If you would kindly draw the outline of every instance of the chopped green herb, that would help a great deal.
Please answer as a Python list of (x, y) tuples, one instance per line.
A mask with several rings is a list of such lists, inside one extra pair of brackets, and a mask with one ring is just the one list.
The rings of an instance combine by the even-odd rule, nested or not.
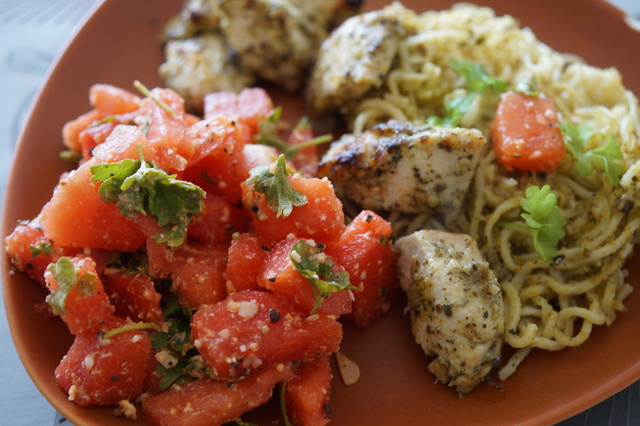
[(64, 150), (60, 152), (59, 156), (62, 160), (76, 163), (83, 159), (83, 157), (81, 153), (71, 150)]
[(154, 96), (153, 95), (150, 90), (139, 81), (135, 80), (133, 84), (135, 88), (141, 92), (145, 96), (149, 98), (159, 106), (167, 113), (172, 116), (176, 114), (174, 110), (172, 109), (165, 103), (160, 99)]
[(171, 362), (159, 363), (155, 368), (156, 372), (162, 377), (160, 383), (161, 389), (166, 389), (174, 384), (184, 384), (199, 376), (212, 375), (210, 370), (200, 356), (191, 339), (191, 309), (181, 306), (174, 295), (170, 294), (163, 297), (163, 308), (164, 322), (169, 326), (162, 331), (154, 332), (149, 334), (153, 350), (159, 353), (164, 352), (168, 359), (171, 358)]
[(143, 249), (135, 252), (123, 252), (117, 251), (113, 253), (107, 264), (107, 268), (119, 270), (127, 276), (134, 275), (149, 275), (148, 265), (149, 261), (146, 251)]
[(306, 196), (302, 193), (294, 189), (287, 178), (288, 174), (285, 157), (282, 153), (272, 166), (258, 166), (250, 171), (251, 177), (245, 182), (249, 185), (254, 185), (253, 189), (257, 192), (265, 195), (265, 201), (268, 207), (276, 213), (276, 217), (286, 217), (290, 215), (294, 207), (299, 207), (305, 205), (308, 201)]
[(428, 123), (432, 125), (444, 127), (454, 127), (458, 126), (463, 115), (470, 109), (477, 94), (475, 92), (471, 92), (463, 96), (457, 97), (446, 103), (444, 107), (444, 117), (437, 117), (433, 116), (428, 118)]
[(124, 332), (136, 330), (149, 329), (158, 330), (159, 326), (154, 323), (143, 322), (134, 323), (125, 325), (108, 331), (101, 336), (102, 339), (108, 339), (116, 335)]
[[(333, 138), (330, 134), (315, 137), (306, 142), (295, 145), (290, 144), (283, 140), (278, 135), (278, 125), (282, 111), (281, 107), (277, 107), (272, 110), (270, 114), (259, 122), (259, 132), (254, 136), (254, 140), (258, 143), (274, 147), (284, 154), (286, 158), (291, 158), (295, 152), (307, 147), (331, 142)], [(304, 116), (294, 128), (294, 132), (305, 126), (309, 126), (308, 121)]]
[(51, 242), (42, 241), (38, 241), (35, 245), (30, 245), (31, 254), (32, 258), (34, 258), (40, 254), (49, 255), (51, 254), (53, 250), (53, 246)]
[(426, 121), (430, 124), (439, 126), (454, 127), (459, 125), (461, 119), (464, 115), (471, 107), (476, 97), (484, 94), (490, 92), (495, 95), (504, 92), (507, 88), (506, 83), (498, 78), (491, 76), (481, 64), (476, 64), (466, 61), (459, 62), (455, 59), (451, 61), (451, 68), (458, 72), (465, 78), (467, 87), (469, 92), (465, 95), (457, 97), (444, 104), (444, 117), (429, 117)]
[(496, 94), (504, 92), (506, 90), (507, 86), (505, 82), (493, 76), (491, 76), (481, 64), (476, 64), (466, 61), (460, 62), (454, 59), (451, 63), (451, 67), (465, 78), (468, 87), (472, 92), (483, 93), (489, 90)]
[(596, 135), (605, 136), (598, 133), (590, 127), (585, 125), (581, 125), (575, 126), (570, 123), (561, 123), (560, 127), (564, 134), (566, 147), (572, 154), (575, 160), (575, 167), (578, 173), (583, 177), (587, 177), (591, 175), (596, 167), (600, 169), (606, 174), (609, 181), (612, 186), (618, 186), (623, 172), (622, 165), (617, 161), (623, 158), (621, 150), (617, 144), (613, 135), (611, 135), (607, 143), (601, 147), (585, 152), (584, 147), (585, 143), (592, 137)]
[(152, 216), (163, 229), (155, 238), (156, 242), (166, 244), (170, 246), (178, 246), (183, 243), (186, 233), (187, 226), (193, 216), (197, 215), (204, 207), (203, 200), (206, 194), (201, 188), (189, 182), (175, 179), (175, 175), (169, 175), (153, 163), (145, 161), (140, 148), (140, 160), (126, 159), (116, 163), (103, 164), (92, 166), (90, 171), (93, 173), (92, 182), (103, 182), (99, 188), (99, 193), (103, 201), (110, 204), (116, 203), (122, 214), (126, 217), (131, 217), (138, 213)]
[(69, 258), (62, 256), (56, 263), (52, 263), (48, 266), (48, 270), (52, 273), (53, 277), (60, 287), (52, 291), (46, 298), (46, 302), (51, 306), (54, 314), (59, 315), (63, 314), (67, 312), (65, 305), (67, 297), (72, 289), (76, 288), (78, 294), (82, 297), (92, 297), (97, 284), (97, 278), (95, 274), (87, 272), (78, 277), (78, 270)]
[(529, 231), (533, 238), (534, 247), (546, 262), (557, 253), (556, 245), (565, 235), (564, 227), (566, 223), (566, 219), (561, 216), (557, 203), (557, 196), (552, 192), (549, 185), (545, 185), (541, 188), (537, 186), (531, 186), (526, 190), (525, 197), (521, 202), (521, 206), (525, 212), (520, 215), (524, 220)]
[(315, 305), (310, 314), (315, 313), (324, 299), (332, 294), (342, 290), (351, 289), (357, 289), (349, 282), (349, 274), (345, 271), (338, 273), (333, 270), (334, 264), (321, 249), (316, 245), (311, 245), (301, 238), (292, 247), (289, 256), (296, 270), (308, 280), (312, 287), (315, 299)]
[(281, 415), (283, 419), (284, 426), (293, 426), (289, 419), (286, 407), (286, 390), (288, 382), (283, 382), (280, 384), (279, 395), (279, 402)]
[(519, 82), (514, 89), (514, 91), (521, 93), (528, 96), (537, 97), (541, 94), (538, 89), (538, 84), (535, 76), (528, 80)]

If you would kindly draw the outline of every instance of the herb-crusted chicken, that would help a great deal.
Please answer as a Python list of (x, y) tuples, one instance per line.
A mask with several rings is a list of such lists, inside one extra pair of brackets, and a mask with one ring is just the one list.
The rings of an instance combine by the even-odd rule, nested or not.
[(162, 39), (165, 44), (165, 60), (159, 71), (166, 84), (187, 99), (188, 104), (197, 113), (204, 94), (216, 91), (238, 91), (253, 84), (258, 77), (292, 91), (296, 91), (306, 84), (309, 72), (323, 39), (327, 37), (332, 28), (359, 11), (362, 0), (187, 0), (179, 13), (164, 28)]
[(395, 120), (391, 120), (359, 135), (347, 134), (333, 144), (319, 165), (319, 174), (328, 177), (333, 183), (338, 194), (357, 203), (365, 208), (377, 211), (398, 211), (408, 213), (429, 213), (442, 215), (445, 221), (456, 215), (459, 210), (477, 165), (480, 154), (486, 142), (480, 131), (472, 129), (433, 127), (428, 125), (418, 126)]
[(366, 93), (382, 85), (397, 53), (399, 40), (404, 36), (404, 29), (396, 13), (402, 11), (401, 6), (393, 5), (383, 9), (361, 14), (348, 19), (332, 32), (330, 36), (323, 41), (317, 56), (306, 93), (306, 99), (309, 106), (315, 114), (320, 115), (329, 111), (342, 109), (353, 104)]
[(240, 90), (253, 84), (255, 76), (243, 66), (240, 59), (228, 45), (224, 36), (218, 32), (208, 32), (201, 35), (183, 39), (170, 40), (165, 47), (165, 61), (159, 68), (159, 75), (165, 80), (166, 85), (182, 95), (189, 111), (201, 112), (203, 108), (203, 100), (205, 95), (212, 92), (225, 91), (239, 92)]
[(397, 240), (395, 244), (400, 253), (398, 260), (398, 270), (401, 286), (407, 294), (414, 337), (428, 355), (438, 356), (429, 365), (429, 369), (439, 381), (455, 388), (461, 397), (470, 392), (497, 364), (501, 353), (504, 331), (504, 309), (501, 291), (497, 281), (473, 239), (466, 234), (457, 234), (436, 230), (421, 230)]

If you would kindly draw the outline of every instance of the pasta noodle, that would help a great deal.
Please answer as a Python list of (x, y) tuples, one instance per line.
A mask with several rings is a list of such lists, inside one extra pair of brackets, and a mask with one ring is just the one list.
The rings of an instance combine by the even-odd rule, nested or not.
[[(612, 325), (632, 287), (625, 282), (624, 264), (638, 239), (640, 224), (640, 215), (633, 201), (638, 199), (640, 171), (640, 118), (637, 98), (624, 87), (618, 70), (593, 68), (572, 55), (558, 53), (537, 39), (530, 29), (520, 27), (515, 19), (509, 16), (497, 17), (491, 9), (462, 3), (446, 11), (401, 15), (409, 34), (401, 43), (395, 64), (383, 88), (359, 103), (351, 113), (354, 133), (359, 133), (382, 121), (392, 118), (423, 124), (428, 116), (441, 116), (444, 102), (466, 93), (464, 79), (449, 66), (452, 60), (467, 61), (483, 65), (488, 72), (513, 87), (535, 80), (537, 90), (555, 101), (561, 122), (590, 126), (603, 135), (591, 137), (585, 149), (589, 150), (604, 145), (613, 135), (623, 154), (622, 166), (625, 172), (619, 186), (612, 186), (604, 173), (597, 172), (585, 179), (573, 172), (569, 153), (556, 171), (540, 174), (510, 171), (499, 164), (489, 148), (479, 164), (461, 214), (448, 228), (452, 231), (468, 233), (477, 241), (500, 283), (504, 294), (506, 327), (505, 342), (516, 350), (500, 371), (500, 379), (507, 379), (534, 347), (554, 351), (584, 343), (595, 325)], [(528, 186), (548, 184), (557, 196), (561, 215), (567, 219), (566, 236), (560, 242), (557, 256), (547, 263), (534, 249), (527, 229), (501, 225), (520, 219), (520, 203)], [(479, 128), (487, 137), (497, 100), (477, 97), (473, 106), (461, 119), (461, 126)], [(425, 214), (411, 216), (394, 212), (390, 216), (396, 235), (405, 235), (419, 228), (443, 227)]]

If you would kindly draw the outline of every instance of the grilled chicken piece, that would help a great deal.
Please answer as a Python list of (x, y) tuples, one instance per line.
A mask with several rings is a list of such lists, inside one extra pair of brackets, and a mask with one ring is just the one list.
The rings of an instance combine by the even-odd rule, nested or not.
[(407, 294), (414, 337), (426, 354), (438, 356), (429, 365), (429, 369), (439, 381), (455, 388), (460, 396), (467, 395), (497, 364), (501, 353), (504, 333), (504, 309), (501, 291), (496, 279), (472, 238), (464, 234), (456, 234), (435, 230), (422, 230), (398, 239), (394, 245), (399, 250), (398, 269), (401, 286)]
[(326, 1), (282, 0), (220, 0), (220, 8), (222, 15), (221, 27), (231, 46), (240, 54), (248, 68), (261, 78), (276, 83), (290, 91), (294, 91), (302, 87), (322, 41), (328, 35), (329, 27), (339, 12), (344, 10), (342, 6), (348, 6), (348, 2), (333, 0)]
[(220, 19), (220, 10), (218, 6), (219, 0), (186, 0), (179, 14), (175, 15), (164, 28), (161, 37), (162, 42), (166, 42), (172, 39), (185, 38), (192, 37), (204, 31), (215, 30), (219, 29)]
[(320, 115), (333, 110), (345, 109), (354, 104), (367, 92), (382, 85), (396, 55), (399, 41), (405, 34), (397, 14), (405, 8), (396, 3), (383, 9), (362, 14), (349, 18), (333, 31), (330, 36), (323, 41), (318, 54), (305, 95), (308, 104), (313, 114)]
[(221, 91), (229, 91), (238, 92), (254, 83), (255, 77), (242, 64), (239, 57), (228, 46), (224, 36), (216, 32), (208, 32), (201, 35), (185, 39), (170, 40), (165, 47), (165, 61), (159, 68), (159, 73), (168, 87), (176, 91), (184, 98), (189, 111), (202, 112), (204, 96), (209, 93)]
[(395, 120), (391, 120), (359, 135), (346, 134), (331, 146), (319, 164), (319, 175), (330, 178), (339, 196), (352, 200), (367, 209), (418, 213), (423, 212), (442, 215), (445, 222), (457, 214), (468, 188), (486, 140), (479, 131), (474, 129), (433, 127), (428, 125), (418, 126)]

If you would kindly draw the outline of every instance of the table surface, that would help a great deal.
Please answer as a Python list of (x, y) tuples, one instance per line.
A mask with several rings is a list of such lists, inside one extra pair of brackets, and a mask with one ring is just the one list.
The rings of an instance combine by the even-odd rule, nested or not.
[[(55, 57), (96, 0), (0, 0), (0, 200), (4, 198), (5, 187), (16, 141), (32, 100)], [(68, 424), (42, 396), (30, 379), (19, 359), (12, 342), (4, 310), (4, 304), (0, 292), (0, 306), (3, 312), (0, 316), (0, 375), (6, 383), (0, 389), (0, 412), (2, 416), (1, 425), (35, 425)], [(595, 407), (561, 423), (562, 426), (586, 425), (640, 425), (640, 381)], [(632, 16), (640, 19), (640, 0), (611, 0), (611, 2)]]

